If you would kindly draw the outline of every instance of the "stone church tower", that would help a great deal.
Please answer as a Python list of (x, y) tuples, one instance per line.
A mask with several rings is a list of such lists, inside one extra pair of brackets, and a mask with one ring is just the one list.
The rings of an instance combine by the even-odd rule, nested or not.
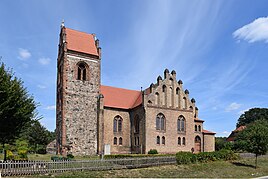
[(89, 34), (67, 28), (62, 24), (61, 28), (58, 53), (57, 66), (57, 104), (56, 108), (57, 144), (57, 150), (59, 154), (66, 155), (69, 150), (74, 154), (79, 155), (93, 155), (97, 153), (97, 138), (98, 134), (97, 123), (97, 96), (99, 95), (100, 87), (100, 76), (101, 54), (101, 49), (99, 46), (99, 41), (94, 39), (96, 38), (94, 34)]

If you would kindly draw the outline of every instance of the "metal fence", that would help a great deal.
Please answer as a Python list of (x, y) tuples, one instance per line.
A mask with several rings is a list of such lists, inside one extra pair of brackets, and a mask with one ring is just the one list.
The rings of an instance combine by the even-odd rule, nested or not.
[(154, 157), (134, 158), (114, 159), (96, 160), (62, 161), (12, 161), (0, 162), (0, 176), (17, 176), (30, 175), (61, 172), (69, 171), (100, 170), (124, 169), (137, 168), (162, 165), (175, 164), (177, 159), (173, 156), (169, 157)]

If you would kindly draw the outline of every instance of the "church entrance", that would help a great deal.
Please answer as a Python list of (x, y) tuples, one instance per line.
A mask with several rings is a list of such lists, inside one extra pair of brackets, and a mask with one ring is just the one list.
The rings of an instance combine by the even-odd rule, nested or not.
[(197, 153), (201, 152), (201, 138), (198, 136), (196, 136), (195, 139), (195, 150), (194, 148), (195, 153)]

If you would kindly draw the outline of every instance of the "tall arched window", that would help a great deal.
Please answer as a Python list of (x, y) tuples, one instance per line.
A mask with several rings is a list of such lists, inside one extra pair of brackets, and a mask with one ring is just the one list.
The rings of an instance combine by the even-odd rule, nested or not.
[(198, 131), (201, 132), (201, 126), (199, 124), (198, 129)]
[(156, 130), (165, 130), (165, 116), (164, 115), (160, 113), (160, 115), (159, 113), (156, 117)]
[(195, 125), (195, 131), (197, 131), (197, 125)]
[(158, 92), (156, 92), (155, 95), (155, 103), (156, 105), (160, 104), (160, 97)]
[(123, 120), (119, 115), (115, 117), (114, 116), (113, 125), (113, 131), (116, 132), (122, 132), (122, 124)]
[(163, 85), (162, 88), (162, 92), (166, 92), (166, 85)]
[(165, 137), (163, 135), (162, 140), (162, 144), (165, 145)]
[(182, 138), (178, 137), (178, 145), (181, 145), (181, 139)]
[(183, 109), (187, 109), (187, 104), (186, 97), (184, 97), (183, 100)]
[(120, 137), (119, 140), (119, 145), (122, 145), (122, 137)]
[(186, 145), (186, 141), (185, 137), (183, 137), (182, 142), (183, 145)]
[(162, 101), (162, 105), (167, 105), (166, 102), (167, 89), (166, 85), (163, 85), (162, 88), (162, 95), (161, 99)]
[(160, 137), (158, 135), (157, 138), (156, 143), (159, 144), (160, 144)]
[(87, 80), (87, 71), (86, 64), (84, 62), (80, 62), (77, 66), (77, 80)]
[(185, 120), (184, 115), (183, 117), (182, 115), (178, 117), (177, 124), (177, 131), (180, 132), (185, 132)]
[(134, 119), (134, 133), (139, 133), (140, 127), (140, 120), (138, 115), (136, 115)]

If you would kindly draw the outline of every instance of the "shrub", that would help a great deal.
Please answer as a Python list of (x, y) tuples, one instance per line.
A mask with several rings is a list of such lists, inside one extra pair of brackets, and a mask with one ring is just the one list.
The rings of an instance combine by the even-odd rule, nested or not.
[(239, 158), (239, 156), (233, 152), (234, 151), (224, 149), (224, 150), (217, 151), (211, 152), (201, 152), (197, 154), (193, 154), (190, 152), (179, 152), (176, 154), (176, 158), (177, 164), (187, 164), (194, 163), (198, 162), (203, 163), (211, 161), (222, 160), (235, 160)]
[(73, 159), (74, 157), (74, 155), (70, 154), (68, 154), (67, 157), (69, 159)]
[(148, 152), (148, 154), (158, 154), (158, 151), (155, 149), (150, 149)]
[(174, 156), (174, 154), (114, 154), (110, 155), (106, 155), (105, 154), (104, 159), (110, 159), (125, 158), (132, 158), (147, 157), (154, 157), (169, 156)]
[(176, 158), (177, 164), (186, 164), (195, 163), (197, 159), (195, 155), (196, 154), (194, 154), (190, 152), (181, 152), (183, 151), (179, 152), (176, 154)]
[(6, 159), (9, 160), (14, 160), (14, 156), (15, 157), (13, 153), (11, 152), (13, 151), (7, 150), (6, 153)]

